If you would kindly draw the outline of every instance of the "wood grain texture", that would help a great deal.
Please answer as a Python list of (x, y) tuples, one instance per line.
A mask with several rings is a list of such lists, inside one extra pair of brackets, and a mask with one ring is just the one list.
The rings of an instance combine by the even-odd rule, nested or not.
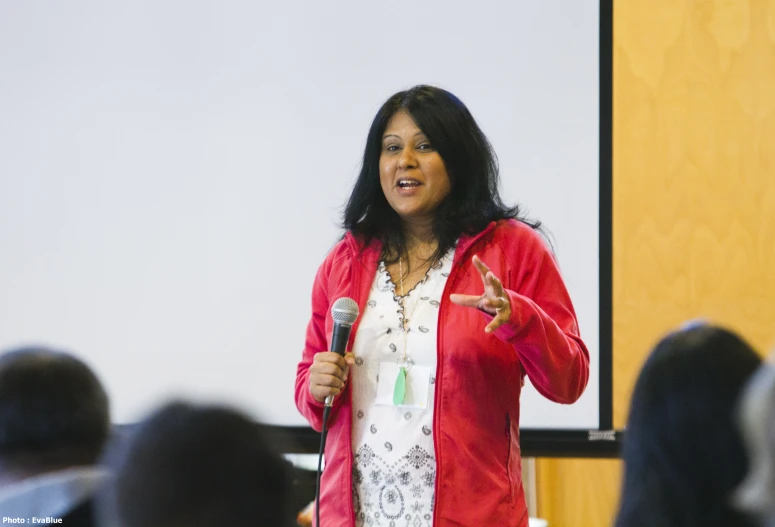
[(622, 463), (618, 460), (592, 459), (538, 459), (536, 463), (536, 472), (538, 516), (547, 520), (550, 527), (602, 527), (610, 525), (614, 508), (618, 500)]
[(736, 328), (762, 351), (772, 345), (775, 334), (775, 31), (775, 0), (731, 1), (689, 0), (681, 2), (620, 1), (615, 4), (614, 71), (614, 219), (613, 223), (614, 315), (614, 424), (624, 426), (633, 384), (644, 358), (658, 338), (687, 319), (701, 317)]
[[(775, 0), (617, 0), (614, 5), (613, 280), (614, 327), (614, 424), (618, 428), (625, 426), (632, 387), (648, 351), (663, 334), (690, 318), (705, 318), (738, 330), (764, 354), (775, 346)], [(617, 506), (621, 469), (619, 461), (538, 460), (538, 512), (554, 527), (580, 527), (610, 525)]]

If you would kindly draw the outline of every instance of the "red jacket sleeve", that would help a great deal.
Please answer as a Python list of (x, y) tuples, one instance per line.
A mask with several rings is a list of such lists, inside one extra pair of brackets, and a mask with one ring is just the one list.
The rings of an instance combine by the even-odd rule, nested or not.
[(553, 401), (568, 404), (575, 402), (582, 394), (587, 384), (589, 375), (589, 353), (579, 334), (578, 324), (572, 303), (554, 258), (552, 254), (537, 234), (531, 232), (526, 243), (520, 247), (520, 258), (512, 264), (506, 290), (511, 304), (510, 320), (498, 328), (495, 333), (498, 338), (514, 346), (524, 370), (539, 393)]
[[(297, 374), (295, 390), (295, 400), (297, 408), (315, 430), (321, 431), (324, 405), (313, 398), (309, 389), (309, 369), (316, 353), (325, 351), (329, 348), (327, 336), (326, 323), (330, 304), (329, 299), (329, 279), (337, 254), (338, 245), (327, 257), (317, 272), (312, 291), (312, 316), (307, 326), (305, 346), (303, 352), (302, 358), (297, 367)], [(343, 398), (341, 395), (334, 399), (334, 407), (331, 412), (340, 405)]]

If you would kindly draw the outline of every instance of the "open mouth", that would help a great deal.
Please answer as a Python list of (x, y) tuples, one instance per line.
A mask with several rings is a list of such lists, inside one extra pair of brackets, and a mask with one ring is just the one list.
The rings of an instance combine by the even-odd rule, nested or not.
[(400, 188), (405, 189), (414, 188), (420, 186), (421, 184), (420, 182), (414, 179), (408, 178), (403, 178), (398, 181), (397, 186)]

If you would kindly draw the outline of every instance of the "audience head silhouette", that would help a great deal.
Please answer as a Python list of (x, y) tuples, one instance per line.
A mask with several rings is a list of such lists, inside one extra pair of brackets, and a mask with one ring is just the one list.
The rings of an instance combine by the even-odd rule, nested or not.
[(293, 516), (288, 509), (290, 477), (286, 461), (273, 450), (259, 426), (244, 415), (229, 408), (214, 406), (198, 406), (180, 402), (173, 402), (159, 409), (137, 426), (123, 443), (109, 449), (105, 462), (114, 470), (114, 480), (100, 500), (100, 516), (106, 524), (124, 527), (166, 527), (175, 526), (198, 527), (243, 527), (292, 525)]
[(95, 467), (110, 431), (108, 398), (99, 380), (86, 364), (67, 353), (37, 347), (17, 349), (0, 355), (0, 510), (5, 515), (21, 517), (58, 517), (73, 525), (91, 525), (91, 496), (105, 479), (105, 473)]
[(738, 526), (754, 524), (732, 506), (731, 492), (742, 480), (748, 468), (741, 439), (734, 421), (736, 404), (745, 384), (760, 364), (760, 357), (744, 340), (729, 330), (705, 324), (694, 324), (669, 335), (659, 342), (646, 360), (634, 388), (623, 448), (625, 472), (620, 508), (616, 522), (617, 527)]

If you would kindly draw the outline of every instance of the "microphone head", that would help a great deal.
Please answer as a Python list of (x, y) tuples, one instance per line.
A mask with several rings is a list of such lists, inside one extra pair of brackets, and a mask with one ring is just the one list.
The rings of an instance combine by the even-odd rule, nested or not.
[(356, 302), (352, 299), (348, 297), (342, 297), (335, 301), (331, 309), (331, 314), (335, 324), (340, 324), (346, 326), (351, 326), (356, 320), (359, 314), (359, 308)]

